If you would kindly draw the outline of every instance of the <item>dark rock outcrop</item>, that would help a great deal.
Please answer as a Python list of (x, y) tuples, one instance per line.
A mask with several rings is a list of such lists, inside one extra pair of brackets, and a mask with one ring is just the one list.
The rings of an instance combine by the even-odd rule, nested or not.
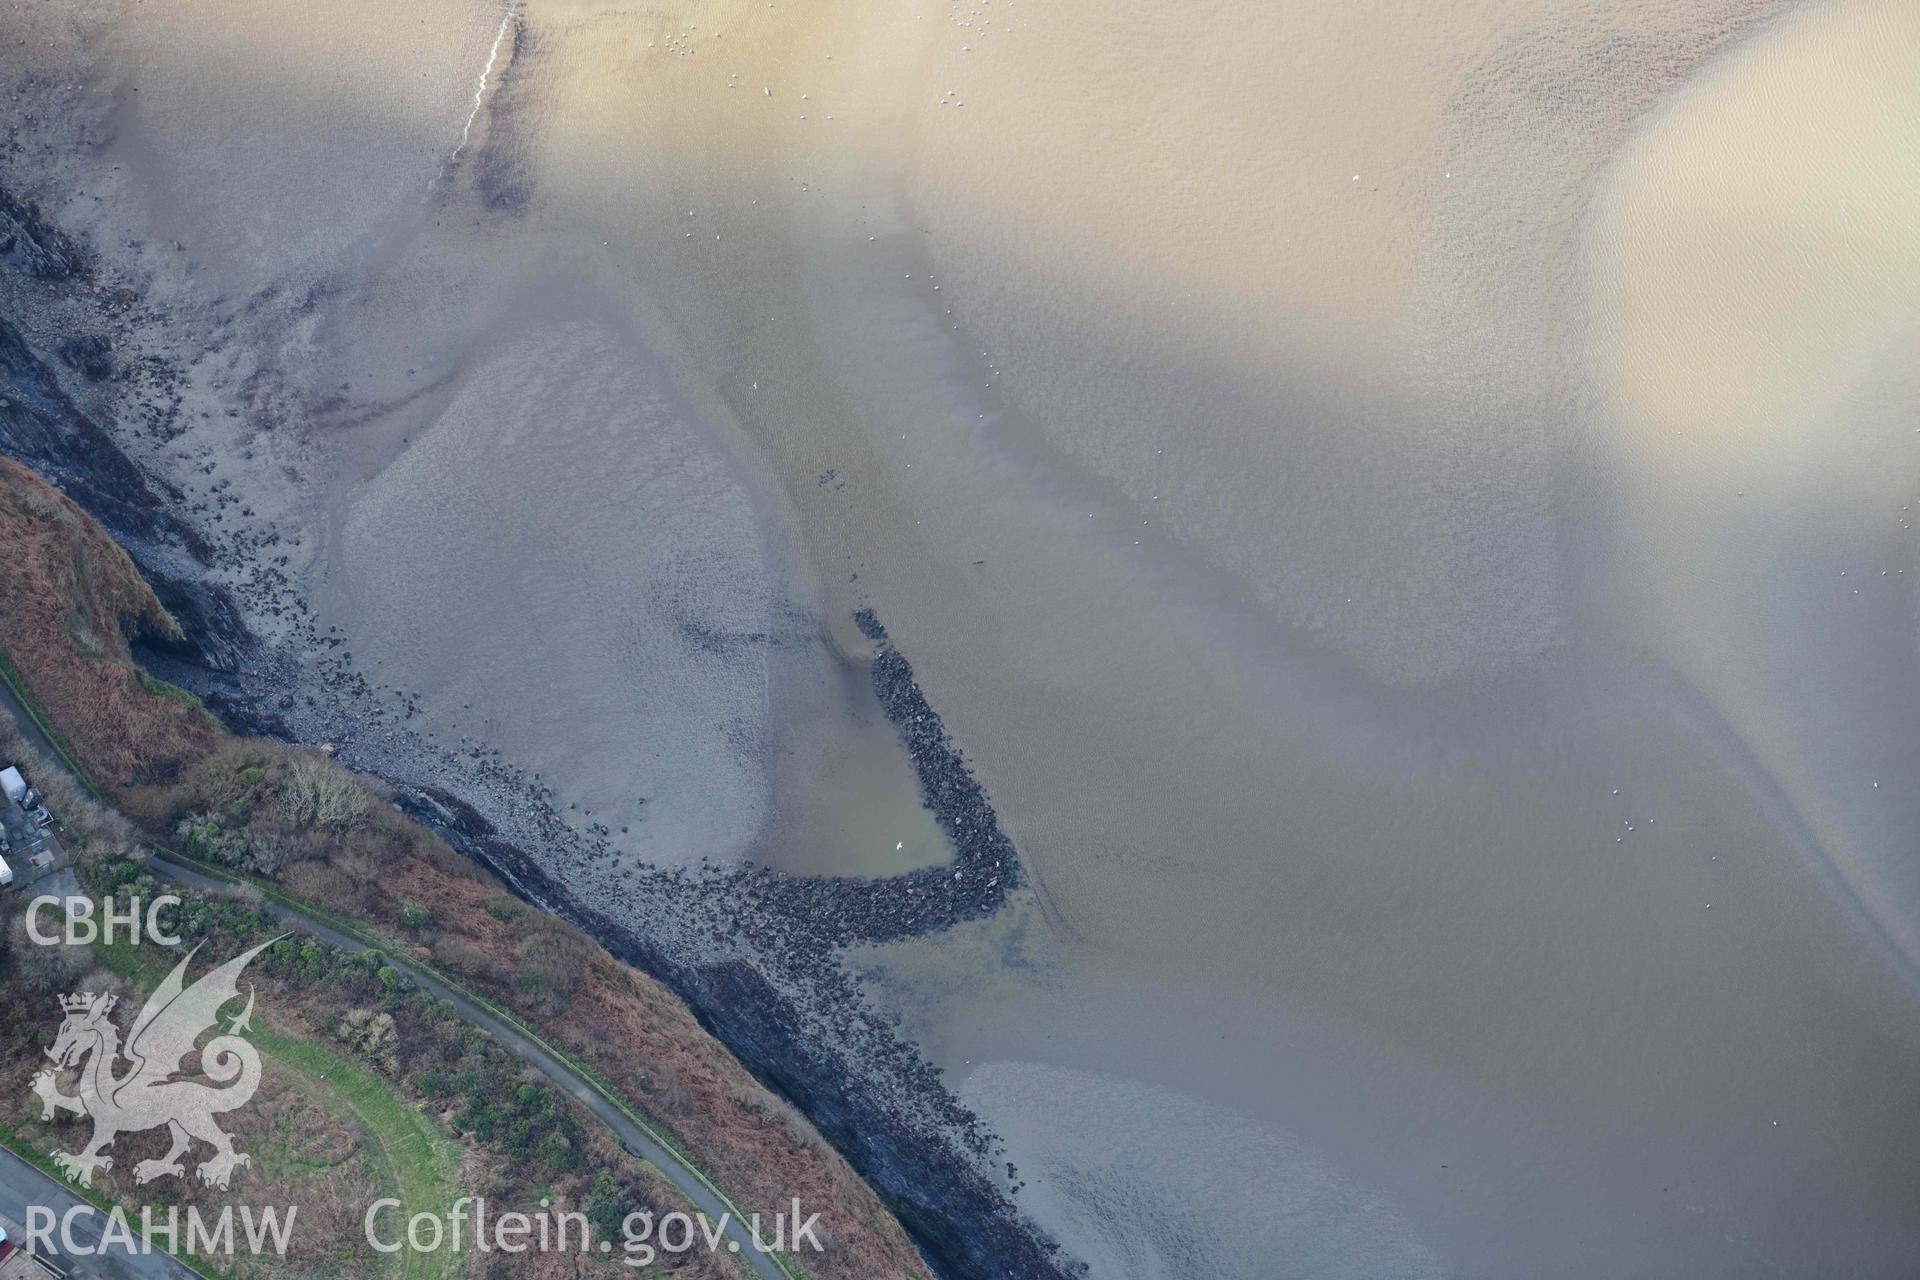
[[(676, 989), (703, 1024), (760, 1078), (798, 1105), (878, 1189), (942, 1275), (950, 1280), (1066, 1280), (1077, 1268), (1029, 1226), (976, 1160), (988, 1147), (978, 1126), (916, 1050), (870, 1016), (838, 956), (844, 946), (929, 933), (998, 911), (1020, 879), (1017, 855), (982, 789), (874, 614), (863, 610), (856, 622), (874, 644), (873, 687), (912, 760), (923, 796), (958, 851), (954, 863), (880, 880), (790, 877), (760, 867), (698, 882), (671, 871), (635, 873), (641, 891), (695, 910), (709, 894), (729, 897), (733, 932), (751, 931), (769, 967), (744, 959), (698, 962), (670, 954), (613, 910), (516, 845), (471, 804), (447, 789), (392, 779), (400, 808), (497, 873), (527, 900), (576, 921), (618, 956)], [(125, 547), (186, 636), (178, 642), (152, 639), (134, 655), (144, 666), (197, 691), (235, 730), (291, 737), (282, 720), (299, 686), (229, 678), (263, 660), (230, 595), (207, 579), (219, 553), (186, 518), (183, 495), (141, 469), (77, 403), (7, 315), (0, 313), (0, 450), (37, 470), (87, 510)], [(58, 283), (87, 277), (86, 257), (32, 208), (0, 193), (0, 275), (29, 273), (75, 299), (98, 293)], [(504, 118), (477, 162), (488, 208), (511, 213), (525, 189), (511, 162), (511, 128)], [(59, 357), (82, 377), (113, 376), (113, 341), (81, 334), (59, 342)], [(127, 340), (118, 319), (136, 302), (116, 289), (93, 303), (99, 332)], [(847, 1069), (851, 1059), (872, 1064), (885, 1089)]]
[(874, 612), (863, 609), (854, 621), (876, 647), (872, 677), (876, 694), (912, 760), (926, 802), (955, 845), (954, 862), (883, 879), (797, 877), (755, 867), (701, 885), (667, 872), (634, 872), (660, 903), (687, 893), (723, 895), (747, 907), (758, 943), (835, 1012), (834, 1035), (860, 1038), (862, 1058), (922, 1101), (924, 1112), (941, 1118), (929, 1128), (880, 1098), (821, 1041), (815, 1023), (760, 968), (743, 960), (688, 964), (672, 957), (540, 865), (469, 804), (440, 786), (400, 786), (395, 797), (400, 807), (544, 909), (563, 915), (599, 939), (613, 954), (662, 981), (686, 1000), (700, 1022), (760, 1079), (795, 1104), (879, 1192), (941, 1275), (952, 1280), (1065, 1280), (1079, 1274), (1070, 1259), (1022, 1223), (1006, 1195), (939, 1135), (948, 1132), (977, 1154), (987, 1150), (987, 1137), (914, 1048), (890, 1032), (862, 1025), (859, 996), (835, 957), (842, 946), (930, 933), (998, 911), (1021, 878), (1016, 853), (987, 797)]
[(174, 656), (217, 672), (237, 670), (252, 641), (231, 599), (218, 587), (178, 567), (183, 563), (204, 567), (211, 564), (213, 549), (193, 527), (172, 512), (181, 496), (152, 481), (63, 390), (54, 371), (31, 350), (18, 328), (0, 315), (0, 452), (29, 466), (63, 490), (112, 533), (129, 552), (184, 632), (183, 638), (171, 646)]
[(110, 377), (113, 371), (112, 346), (108, 339), (98, 334), (81, 334), (61, 342), (59, 353), (62, 360), (91, 380), (100, 381)]
[(86, 274), (86, 260), (74, 242), (42, 216), (37, 205), (31, 201), (22, 201), (0, 187), (0, 255), (15, 260), (34, 276), (47, 280), (68, 279)]

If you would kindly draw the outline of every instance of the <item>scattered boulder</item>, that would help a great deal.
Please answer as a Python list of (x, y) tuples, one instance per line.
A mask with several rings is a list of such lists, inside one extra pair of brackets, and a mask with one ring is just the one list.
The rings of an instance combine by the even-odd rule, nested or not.
[(105, 336), (97, 334), (81, 334), (65, 340), (58, 349), (60, 357), (64, 362), (90, 380), (102, 381), (113, 373), (112, 345)]
[(0, 253), (22, 259), (29, 273), (44, 279), (65, 279), (85, 274), (85, 261), (78, 247), (60, 230), (42, 218), (37, 203), (17, 199), (11, 192), (0, 187)]

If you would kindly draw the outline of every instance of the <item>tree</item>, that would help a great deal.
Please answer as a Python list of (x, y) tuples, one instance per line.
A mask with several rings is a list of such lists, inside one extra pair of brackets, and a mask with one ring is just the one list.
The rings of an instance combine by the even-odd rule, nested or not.
[(65, 994), (95, 966), (92, 947), (68, 943), (40, 944), (27, 933), (25, 912), (13, 916), (5, 930), (4, 959), (0, 959), (0, 966), (10, 969), (19, 988), (30, 994)]

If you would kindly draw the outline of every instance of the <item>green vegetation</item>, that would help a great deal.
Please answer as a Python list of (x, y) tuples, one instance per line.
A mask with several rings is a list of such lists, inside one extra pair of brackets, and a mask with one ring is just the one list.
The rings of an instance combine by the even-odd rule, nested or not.
[[(393, 1195), (402, 1202), (401, 1215), (425, 1212), (444, 1214), (461, 1194), (459, 1148), (371, 1071), (314, 1039), (284, 1036), (270, 1027), (255, 1026), (253, 1038), (278, 1067), (299, 1072), (307, 1082), (323, 1082), (341, 1094), (359, 1119), (363, 1130), (377, 1145), (394, 1181)], [(401, 1253), (405, 1278), (457, 1276), (465, 1269), (454, 1254), (423, 1254)]]
[[(342, 958), (330, 948), (276, 947), (248, 971), (261, 982), (261, 1022), (272, 1008), (297, 1009), (268, 1028), (356, 1063), (425, 1119), (467, 1133), (466, 1188), (497, 1203), (528, 1202), (533, 1185), (580, 1204), (593, 1193), (597, 1171), (611, 1175), (599, 1194), (662, 1213), (685, 1206), (661, 1177), (621, 1156), (612, 1130), (574, 1118), (573, 1080), (553, 1091), (518, 1063), (496, 1071), (470, 1057), (506, 1051), (483, 1035), (469, 1044), (467, 1023), (415, 986), (456, 975), (466, 1015), (544, 1048), (604, 1094), (593, 1109), (617, 1108), (672, 1152), (699, 1151), (711, 1177), (687, 1158), (671, 1161), (718, 1193), (717, 1176), (764, 1213), (796, 1192), (826, 1210), (838, 1247), (817, 1265), (844, 1280), (917, 1274), (911, 1244), (873, 1196), (802, 1117), (763, 1090), (666, 990), (619, 964), (578, 928), (514, 901), (496, 880), (397, 809), (379, 783), (350, 774), (325, 754), (227, 734), (182, 692), (139, 673), (127, 644), (128, 634), (172, 625), (129, 559), (87, 515), (29, 471), (0, 460), (15, 500), (0, 504), (17, 569), (0, 580), (8, 652), (0, 657), (0, 676), (22, 696), (27, 672), (44, 698), (23, 698), (21, 724), (33, 720), (69, 769), (55, 769), (26, 744), (15, 744), (62, 821), (62, 838), (85, 872), (128, 891), (152, 891), (139, 863), (114, 864), (155, 836), (226, 879), (242, 902), (189, 894), (214, 955), (273, 925), (257, 908), (268, 895), (379, 954)], [(126, 977), (97, 969), (89, 949), (16, 946), (0, 931), (0, 971), (15, 994), (91, 988), (125, 993)], [(269, 1142), (242, 1122), (248, 1149), (290, 1176), (351, 1168), (296, 1154), (295, 1131), (325, 1124), (319, 1112), (267, 1081), (245, 1115), (285, 1103)], [(39, 1054), (39, 1020), (0, 1026), (0, 1065), (26, 1066)], [(470, 1256), (477, 1280), (510, 1273), (502, 1260)], [(125, 1135), (129, 1159), (159, 1153), (135, 1135)]]
[[(422, 1212), (444, 1214), (462, 1193), (459, 1146), (362, 1062), (339, 1052), (314, 1035), (295, 1035), (256, 1015), (248, 1037), (262, 1052), (264, 1077), (292, 1086), (333, 1113), (348, 1112), (374, 1154), (380, 1191), (401, 1200), (403, 1214)], [(155, 987), (175, 961), (174, 953), (118, 942), (95, 949), (103, 967), (128, 979), (143, 993)], [(217, 929), (256, 934), (265, 933), (259, 914), (235, 905), (197, 900), (187, 904), (182, 936), (189, 945)], [(282, 978), (309, 975), (316, 981), (333, 972), (319, 944), (283, 942), (290, 958), (278, 959), (279, 948), (265, 953), (257, 963), (263, 974)], [(461, 1274), (464, 1268), (456, 1255), (397, 1254), (398, 1274), (408, 1280), (434, 1280)], [(297, 1151), (253, 1151), (270, 1175), (273, 1163), (315, 1164)], [(99, 889), (126, 887), (129, 863), (119, 863), (100, 878)], [(362, 1266), (391, 1271), (395, 1261), (366, 1256)]]
[[(59, 1169), (38, 1144), (24, 1138), (17, 1127), (10, 1120), (0, 1119), (0, 1145), (66, 1187), (72, 1195), (102, 1210), (111, 1210), (117, 1202), (95, 1189), (75, 1186), (65, 1181)], [(191, 1263), (194, 1269), (210, 1280), (234, 1280), (228, 1273), (200, 1254), (189, 1252), (181, 1256)], [(136, 1231), (140, 1230), (137, 1213), (129, 1218), (129, 1225)], [(155, 1243), (156, 1250), (167, 1251), (164, 1244)]]
[[(745, 1221), (748, 1215), (699, 1165), (674, 1135), (630, 1104), (622, 1094), (598, 1069), (550, 1040), (518, 1014), (416, 957), (405, 962), (514, 1027), (540, 1048), (578, 1073), (595, 1091), (664, 1148), (674, 1154), (683, 1166), (738, 1219)], [(357, 923), (342, 918), (317, 905), (301, 901), (261, 878), (182, 856), (178, 859), (209, 874), (245, 883), (270, 899), (374, 948), (386, 948), (394, 945)], [(773, 1251), (767, 1255), (790, 1280), (803, 1280), (803, 1276), (787, 1251)], [(396, 972), (390, 964), (382, 964), (381, 973)], [(376, 950), (363, 953), (361, 959), (381, 954)], [(430, 1078), (423, 1083), (442, 1084)]]
[[(459, 1136), (497, 1161), (492, 1183), (480, 1189), (503, 1200), (532, 1202), (541, 1193), (587, 1195), (586, 1169), (608, 1166), (610, 1139), (567, 1097), (378, 951), (350, 952), (310, 937), (293, 936), (262, 953), (248, 972), (259, 979), (259, 1002), (249, 1035), (263, 1058), (263, 1093), (241, 1113), (240, 1146), (256, 1159), (252, 1170), (288, 1202), (301, 1204), (302, 1221), (352, 1222), (330, 1245), (360, 1273), (433, 1280), (464, 1274), (465, 1262), (453, 1253), (366, 1256), (357, 1215), (376, 1197), (390, 1195), (401, 1201), (400, 1214), (445, 1214), (466, 1190)], [(204, 943), (209, 955), (233, 954), (284, 932), (250, 888), (236, 899), (187, 891), (171, 922), (187, 947)], [(86, 981), (138, 1004), (182, 953), (118, 940), (86, 950), (100, 971)], [(133, 861), (98, 859), (79, 868), (93, 896), (151, 897), (166, 889)], [(22, 1096), (0, 1113), (7, 1144), (58, 1176), (41, 1153), (59, 1141)], [(38, 1051), (31, 1019), (21, 1019), (0, 1036), (0, 1062), (15, 1061), (24, 1073)], [(654, 1204), (645, 1187), (625, 1178), (614, 1184), (620, 1215)], [(95, 1200), (130, 1191), (115, 1174), (104, 1176)], [(64, 970), (29, 978), (40, 985), (83, 980)], [(18, 956), (0, 953), (0, 968), (19, 975)], [(256, 1268), (249, 1258), (232, 1280), (248, 1280)], [(322, 1274), (307, 1257), (292, 1274)], [(358, 1137), (347, 1143), (340, 1135), (342, 1122)], [(199, 1190), (189, 1185), (176, 1192), (191, 1199)]]
[(148, 693), (180, 702), (217, 725), (219, 720), (197, 695), (188, 690), (153, 676), (135, 665), (133, 669), (141, 685)]
[[(513, 1027), (585, 1078), (600, 1094), (657, 1141), (740, 1218), (746, 1216), (669, 1132), (632, 1106), (598, 1070), (548, 1039), (521, 1015), (421, 959), (416, 946), (299, 898), (263, 875), (176, 852), (168, 855), (237, 885), (238, 900), (187, 890), (173, 925), (189, 946), (205, 941), (211, 953), (236, 953), (285, 929), (261, 904), (273, 900), (371, 948), (351, 953), (314, 938), (296, 937), (262, 954), (248, 973), (262, 977), (262, 996), (284, 1009), (298, 1008), (311, 1033), (299, 1034), (256, 1015), (254, 1035), (272, 1074), (338, 1112), (345, 1111), (373, 1145), (379, 1191), (400, 1198), (408, 1211), (444, 1209), (460, 1193), (456, 1144), (422, 1111), (438, 1115), (448, 1131), (505, 1156), (511, 1183), (486, 1189), (499, 1200), (538, 1198), (529, 1187), (567, 1183), (582, 1200), (598, 1185), (602, 1214), (658, 1205), (659, 1188), (628, 1177), (582, 1181), (596, 1162), (576, 1104), (541, 1082), (529, 1085), (525, 1064), (415, 983), (415, 973), (428, 975)], [(158, 882), (141, 862), (113, 855), (95, 855), (79, 867), (89, 893), (124, 897), (179, 890)], [(123, 945), (94, 948), (101, 967), (145, 991), (156, 983), (172, 958), (169, 953)], [(233, 832), (216, 818), (205, 816), (180, 828), (185, 845), (250, 861), (252, 832)], [(531, 925), (554, 923), (512, 898), (489, 899), (485, 915)], [(299, 1156), (254, 1145), (263, 1172), (295, 1176)], [(271, 771), (244, 764), (232, 774), (235, 790), (270, 793)], [(530, 968), (540, 968), (544, 944), (534, 934), (522, 942)], [(402, 904), (396, 921), (417, 931), (432, 930), (432, 912), (409, 923)], [(775, 1253), (772, 1260), (792, 1280), (803, 1280), (791, 1256)], [(360, 1267), (381, 1272), (390, 1259), (362, 1258)], [(412, 1259), (405, 1277), (436, 1277)], [(603, 1148), (612, 1135), (589, 1121)]]

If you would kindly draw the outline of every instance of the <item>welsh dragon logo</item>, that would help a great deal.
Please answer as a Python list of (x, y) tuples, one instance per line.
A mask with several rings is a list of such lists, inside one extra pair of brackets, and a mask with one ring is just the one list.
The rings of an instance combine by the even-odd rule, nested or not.
[[(251, 988), (243, 1011), (199, 1050), (198, 1069), (210, 1082), (177, 1078), (182, 1059), (195, 1050), (200, 1035), (217, 1024), (222, 1006), (239, 997), (238, 978), (247, 965), (277, 938), (239, 955), (185, 987), (183, 976), (198, 947), (187, 954), (145, 1002), (124, 1044), (111, 1017), (118, 997), (87, 992), (60, 997), (65, 1018), (48, 1056), (59, 1071), (81, 1068), (77, 1094), (67, 1095), (59, 1091), (55, 1069), (43, 1069), (34, 1077), (31, 1092), (41, 1100), (43, 1122), (63, 1110), (90, 1117), (95, 1126), (91, 1141), (77, 1154), (57, 1150), (51, 1156), (71, 1182), (91, 1187), (94, 1170), (110, 1170), (114, 1160), (102, 1152), (120, 1135), (166, 1126), (173, 1145), (162, 1159), (140, 1161), (134, 1168), (136, 1183), (185, 1174), (183, 1159), (196, 1139), (213, 1147), (213, 1155), (196, 1169), (202, 1183), (226, 1190), (234, 1170), (251, 1162), (215, 1122), (215, 1117), (247, 1104), (260, 1084), (259, 1052), (240, 1034), (249, 1029), (254, 1002)], [(116, 1064), (124, 1059), (128, 1067), (116, 1075)]]

